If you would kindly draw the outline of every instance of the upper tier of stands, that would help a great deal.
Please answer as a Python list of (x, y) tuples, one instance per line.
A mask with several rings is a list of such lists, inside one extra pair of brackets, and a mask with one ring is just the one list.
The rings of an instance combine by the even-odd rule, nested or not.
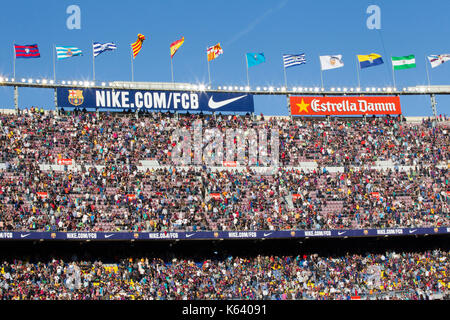
[[(450, 151), (449, 124), (445, 117), (436, 122), (425, 119), (409, 122), (400, 118), (339, 119), (300, 119), (239, 116), (172, 115), (156, 113), (142, 115), (111, 113), (75, 113), (59, 115), (26, 111), (21, 114), (0, 114), (0, 164), (0, 230), (73, 231), (165, 231), (330, 229), (349, 228), (429, 227), (450, 226), (448, 157)], [(280, 167), (246, 166), (231, 168), (200, 166), (177, 167), (172, 165), (170, 153), (176, 142), (172, 140), (172, 131), (181, 128), (192, 130), (193, 121), (202, 121), (203, 128), (278, 129), (280, 139)], [(58, 159), (72, 159), (76, 166), (56, 166)]]

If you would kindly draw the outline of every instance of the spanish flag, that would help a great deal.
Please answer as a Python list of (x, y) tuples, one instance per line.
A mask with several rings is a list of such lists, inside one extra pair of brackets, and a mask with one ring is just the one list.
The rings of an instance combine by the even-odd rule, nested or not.
[(381, 55), (374, 53), (372, 53), (368, 55), (357, 55), (358, 61), (359, 59), (360, 67), (361, 69), (373, 66), (379, 65), (384, 63)]
[(138, 34), (138, 38), (136, 42), (132, 43), (131, 45), (133, 52), (133, 58), (135, 58), (140, 51), (142, 47), (143, 41), (145, 40), (145, 36), (141, 34)]
[(184, 41), (184, 37), (182, 37), (182, 38), (174, 42), (170, 45), (171, 58), (173, 58), (174, 55), (179, 48), (183, 45)]

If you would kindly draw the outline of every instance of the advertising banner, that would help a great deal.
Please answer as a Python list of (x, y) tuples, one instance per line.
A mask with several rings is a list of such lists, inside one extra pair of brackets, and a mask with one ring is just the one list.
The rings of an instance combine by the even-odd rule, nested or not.
[(133, 110), (140, 109), (148, 111), (176, 111), (241, 112), (254, 112), (254, 104), (253, 95), (246, 93), (235, 93), (191, 91), (161, 91), (139, 90), (121, 90), (81, 88), (74, 89), (67, 87), (62, 87), (57, 89), (57, 102), (59, 107), (64, 108), (89, 108), (126, 110), (131, 109)]
[(378, 199), (379, 201), (380, 197), (380, 193), (378, 192), (372, 192), (371, 195), (372, 197)]
[(290, 99), (291, 113), (292, 115), (311, 116), (321, 116), (332, 115), (336, 116), (353, 115), (400, 115), (401, 111), (400, 98), (397, 96), (366, 96), (362, 97), (346, 96), (327, 97), (315, 96), (292, 96)]
[(224, 161), (223, 164), (224, 167), (237, 167), (237, 162), (235, 161)]
[(4, 231), (0, 231), (0, 240), (62, 240), (85, 241), (125, 241), (134, 240), (139, 241), (162, 240), (202, 240), (227, 239), (231, 240), (248, 239), (281, 239), (304, 238), (335, 238), (368, 237), (405, 236), (448, 234), (450, 233), (450, 227), (431, 227), (429, 228), (397, 228), (375, 229), (310, 230), (262, 231), (209, 231), (187, 232), (46, 232), (24, 231), (20, 232)]
[(220, 200), (221, 198), (221, 194), (219, 193), (210, 193), (211, 198), (215, 199), (216, 200)]
[(60, 165), (72, 165), (73, 162), (72, 159), (57, 159), (57, 164)]

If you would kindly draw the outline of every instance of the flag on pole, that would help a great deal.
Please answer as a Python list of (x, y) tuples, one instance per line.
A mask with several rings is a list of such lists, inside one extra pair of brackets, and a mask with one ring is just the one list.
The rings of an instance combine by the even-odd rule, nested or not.
[(217, 44), (208, 48), (207, 49), (207, 55), (208, 61), (210, 61), (216, 59), (219, 55), (223, 54), (223, 50), (220, 45), (220, 43)]
[(400, 70), (404, 69), (415, 68), (416, 67), (415, 56), (413, 55), (407, 55), (409, 56), (393, 57), (392, 56), (392, 61), (393, 69), (396, 70)]
[(131, 45), (133, 52), (133, 58), (135, 58), (140, 51), (142, 47), (143, 41), (146, 40), (145, 36), (141, 34), (138, 34), (138, 38), (136, 42), (132, 43)]
[(93, 51), (94, 57), (96, 57), (102, 53), (106, 51), (110, 51), (118, 49), (115, 43), (110, 42), (103, 44), (96, 42), (94, 42), (93, 45)]
[(306, 64), (306, 60), (304, 52), (303, 54), (284, 54), (283, 56), (284, 68), (287, 68), (292, 67), (297, 65)]
[(80, 56), (82, 55), (82, 51), (78, 48), (77, 47), (65, 46), (56, 46), (57, 58), (57, 59), (61, 59), (70, 58), (74, 56)]
[(265, 58), (264, 53), (247, 53), (247, 61), (248, 67), (254, 66), (259, 64), (265, 62), (266, 59)]
[(332, 69), (339, 68), (344, 66), (344, 63), (342, 59), (342, 55), (327, 55), (325, 56), (320, 56), (321, 68), (323, 70), (327, 70)]
[(360, 67), (361, 69), (374, 66), (380, 65), (384, 63), (384, 62), (381, 55), (374, 53), (372, 53), (368, 55), (357, 55), (357, 57), (359, 61)]
[(432, 55), (428, 56), (428, 59), (432, 67), (433, 68), (437, 67), (446, 62), (450, 60), (450, 54), (443, 54), (439, 55)]
[(179, 48), (183, 45), (184, 41), (184, 37), (182, 37), (182, 38), (174, 42), (170, 45), (171, 58), (173, 58), (173, 57)]
[(37, 44), (27, 45), (18, 45), (14, 44), (15, 50), (15, 54), (16, 58), (40, 58), (40, 53)]

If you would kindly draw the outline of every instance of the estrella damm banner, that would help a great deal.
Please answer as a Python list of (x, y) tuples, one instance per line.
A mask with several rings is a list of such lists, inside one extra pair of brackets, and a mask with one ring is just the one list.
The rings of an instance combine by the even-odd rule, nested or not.
[(340, 96), (333, 97), (311, 96), (294, 96), (290, 98), (291, 115), (312, 116), (335, 115), (400, 115), (401, 111), (400, 98), (397, 96), (369, 96), (359, 97)]
[(61, 87), (57, 89), (57, 103), (60, 108), (71, 108), (126, 109), (142, 109), (148, 111), (188, 111), (231, 112), (254, 112), (254, 104), (253, 95), (245, 92), (241, 93), (210, 92), (198, 91), (164, 91), (142, 90), (126, 90), (98, 89), (92, 88), (86, 89), (80, 88), (76, 89), (65, 87)]

